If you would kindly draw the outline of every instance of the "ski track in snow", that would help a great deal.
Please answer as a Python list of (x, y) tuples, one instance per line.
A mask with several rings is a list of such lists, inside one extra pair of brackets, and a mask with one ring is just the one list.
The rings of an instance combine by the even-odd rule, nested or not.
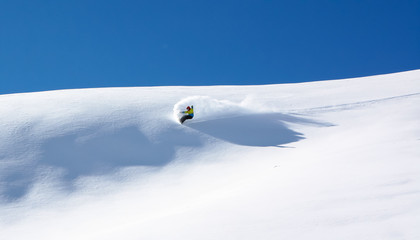
[(414, 94), (410, 94), (404, 95), (391, 97), (379, 99), (365, 101), (350, 103), (335, 105), (318, 107), (305, 109), (300, 109), (290, 110), (287, 112), (294, 113), (317, 113), (335, 111), (340, 111), (353, 109), (372, 105), (390, 101), (403, 99), (420, 96), (420, 93), (412, 93)]

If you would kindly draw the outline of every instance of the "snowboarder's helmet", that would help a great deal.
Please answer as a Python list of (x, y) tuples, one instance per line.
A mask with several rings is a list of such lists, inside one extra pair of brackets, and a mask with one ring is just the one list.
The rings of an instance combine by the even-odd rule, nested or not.
[(190, 110), (191, 109), (190, 106), (186, 106), (188, 107), (185, 109)]

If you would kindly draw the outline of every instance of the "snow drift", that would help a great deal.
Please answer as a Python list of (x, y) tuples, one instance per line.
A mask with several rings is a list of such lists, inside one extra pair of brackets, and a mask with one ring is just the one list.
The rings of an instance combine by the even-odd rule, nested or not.
[[(294, 84), (254, 86), (170, 87), (84, 89), (5, 95), (0, 96), (0, 233), (4, 239), (296, 239), (419, 239), (420, 235), (417, 225), (420, 220), (420, 123), (420, 70), (401, 73), (353, 79)], [(176, 115), (188, 105), (194, 105), (195, 117), (181, 126)]]

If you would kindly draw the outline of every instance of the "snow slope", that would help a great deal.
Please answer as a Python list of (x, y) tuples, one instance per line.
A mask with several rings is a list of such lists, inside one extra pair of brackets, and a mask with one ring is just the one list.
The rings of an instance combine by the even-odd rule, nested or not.
[[(86, 89), (4, 95), (0, 97), (0, 239), (286, 239), (420, 239), (420, 70), (407, 72), (362, 78), (295, 84), (252, 86), (165, 87)], [(174, 117), (186, 106), (194, 104), (195, 117), (181, 126)]]

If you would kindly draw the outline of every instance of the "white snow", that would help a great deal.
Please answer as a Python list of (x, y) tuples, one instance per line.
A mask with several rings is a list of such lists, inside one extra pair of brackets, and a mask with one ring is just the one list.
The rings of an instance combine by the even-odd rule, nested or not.
[[(0, 239), (242, 239), (341, 239), (420, 239), (420, 70), (406, 72), (361, 78), (296, 84), (249, 86), (163, 87), (86, 89), (0, 95)], [(188, 105), (194, 105), (195, 117), (181, 126), (175, 116)]]

